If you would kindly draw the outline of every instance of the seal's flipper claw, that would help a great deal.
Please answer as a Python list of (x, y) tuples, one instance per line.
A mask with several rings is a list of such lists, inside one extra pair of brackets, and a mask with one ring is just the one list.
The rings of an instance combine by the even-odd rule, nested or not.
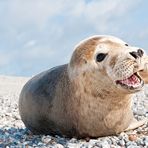
[(138, 121), (135, 119), (133, 119), (133, 120), (130, 124), (127, 129), (123, 130), (126, 131), (127, 131), (135, 129), (143, 125), (148, 122), (148, 119), (147, 118), (143, 118), (145, 119)]

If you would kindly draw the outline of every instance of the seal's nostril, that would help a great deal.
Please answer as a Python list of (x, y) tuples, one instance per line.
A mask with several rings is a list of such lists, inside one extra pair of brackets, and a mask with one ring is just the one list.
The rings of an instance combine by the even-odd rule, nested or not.
[(138, 52), (137, 50), (139, 56), (142, 57), (144, 53), (143, 50), (139, 49), (138, 48)]
[(139, 57), (138, 52), (132, 51), (134, 52), (130, 52), (130, 56), (131, 55), (136, 59)]

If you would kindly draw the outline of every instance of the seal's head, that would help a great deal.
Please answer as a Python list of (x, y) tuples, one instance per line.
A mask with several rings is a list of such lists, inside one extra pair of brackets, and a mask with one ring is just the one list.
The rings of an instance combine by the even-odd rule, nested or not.
[(125, 93), (133, 93), (142, 89), (144, 82), (140, 76), (139, 76), (138, 72), (142, 70), (143, 68), (142, 58), (145, 56), (144, 50), (140, 48), (131, 46), (126, 43), (120, 39), (117, 38), (112, 36), (94, 36), (92, 37), (87, 39), (81, 42), (76, 46), (70, 62), (69, 65), (69, 75), (70, 79), (74, 79), (81, 76), (81, 80), (83, 76), (84, 78), (85, 76), (85, 81), (90, 81), (90, 79), (93, 79), (92, 83), (96, 82), (96, 87), (98, 87), (97, 84), (102, 85), (101, 88), (107, 86), (122, 92)]

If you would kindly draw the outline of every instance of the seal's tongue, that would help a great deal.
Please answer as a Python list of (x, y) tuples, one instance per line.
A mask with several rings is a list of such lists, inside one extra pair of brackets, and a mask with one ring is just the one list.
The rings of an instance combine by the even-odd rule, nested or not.
[(135, 85), (139, 85), (140, 81), (140, 79), (136, 76), (138, 75), (134, 74), (128, 78), (123, 80), (119, 80), (120, 83), (125, 84), (129, 86)]

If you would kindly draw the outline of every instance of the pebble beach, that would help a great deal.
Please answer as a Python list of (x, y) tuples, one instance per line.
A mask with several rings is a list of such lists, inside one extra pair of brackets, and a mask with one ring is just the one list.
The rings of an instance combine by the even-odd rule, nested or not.
[[(29, 148), (33, 147), (40, 148), (148, 148), (148, 123), (138, 128), (138, 129), (126, 132), (123, 132), (116, 136), (101, 137), (101, 138), (87, 140), (85, 139), (78, 140), (74, 138), (70, 139), (62, 137), (56, 136), (46, 135), (34, 135), (27, 129), (25, 127), (23, 123), (20, 118), (18, 110), (18, 101), (20, 92), (25, 83), (29, 80), (29, 78), (23, 77), (0, 76), (0, 148)], [(137, 120), (140, 120), (144, 118), (148, 118), (148, 87), (146, 84), (143, 91), (138, 93), (134, 95), (133, 100), (133, 112)]]

